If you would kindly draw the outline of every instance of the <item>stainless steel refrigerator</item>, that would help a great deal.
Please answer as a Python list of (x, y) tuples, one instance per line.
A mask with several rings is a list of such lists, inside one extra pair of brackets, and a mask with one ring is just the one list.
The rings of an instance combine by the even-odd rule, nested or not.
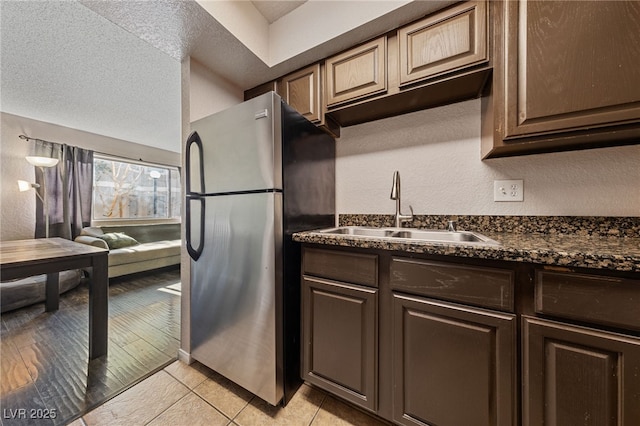
[(194, 122), (186, 147), (186, 246), (191, 259), (191, 357), (274, 405), (287, 402), (300, 385), (300, 248), (291, 238), (292, 233), (303, 230), (333, 226), (335, 219), (335, 140), (290, 108), (276, 93), (271, 92)]

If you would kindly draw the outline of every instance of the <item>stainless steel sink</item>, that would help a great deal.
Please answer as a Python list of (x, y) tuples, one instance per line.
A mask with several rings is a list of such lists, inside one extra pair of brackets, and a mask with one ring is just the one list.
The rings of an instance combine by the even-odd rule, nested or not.
[(439, 241), (458, 242), (480, 242), (487, 241), (489, 238), (477, 234), (465, 231), (456, 231), (456, 232), (432, 230), (407, 230), (405, 231), (399, 231), (393, 234), (393, 237), (402, 238)]
[(322, 233), (334, 234), (353, 235), (371, 237), (391, 237), (394, 232), (394, 229), (377, 228), (355, 227), (339, 227), (318, 231)]
[(410, 228), (374, 228), (351, 226), (340, 227), (320, 230), (319, 233), (357, 236), (390, 239), (405, 239), (417, 241), (463, 244), (471, 244), (500, 245), (500, 243), (481, 234), (468, 231), (429, 230)]

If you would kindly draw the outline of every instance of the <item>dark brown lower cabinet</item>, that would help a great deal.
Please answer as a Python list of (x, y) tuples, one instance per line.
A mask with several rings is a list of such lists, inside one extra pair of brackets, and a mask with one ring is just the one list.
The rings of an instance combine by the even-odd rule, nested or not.
[(640, 320), (638, 306), (640, 288), (637, 274), (617, 273), (465, 259), (454, 262), (433, 257), (375, 250), (310, 246), (303, 249), (302, 307), (302, 379), (398, 425), (443, 426), (640, 426)]
[(415, 296), (393, 293), (393, 421), (405, 425), (435, 425), (439, 426), (482, 425), (504, 426), (516, 424), (516, 339), (515, 315), (468, 307)]
[(377, 293), (378, 289), (329, 280), (304, 276), (302, 283), (303, 334), (302, 338), (303, 350), (303, 379), (313, 384), (371, 411), (376, 411), (377, 393)]
[(633, 337), (541, 319), (523, 317), (523, 426), (549, 425), (614, 426), (640, 426), (640, 338)]

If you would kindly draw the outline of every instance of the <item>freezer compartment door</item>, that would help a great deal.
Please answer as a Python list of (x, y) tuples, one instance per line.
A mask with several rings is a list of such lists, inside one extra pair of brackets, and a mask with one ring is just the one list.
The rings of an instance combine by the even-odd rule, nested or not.
[(186, 188), (185, 192), (187, 197), (194, 196), (198, 196), (202, 194), (205, 187), (204, 180), (204, 169), (202, 149), (202, 141), (197, 131), (193, 131), (189, 136), (186, 143), (185, 152), (186, 161), (185, 164), (185, 180)]
[(187, 173), (189, 185), (188, 190), (191, 194), (213, 194), (271, 189), (282, 189), (281, 136), (280, 132), (281, 112), (280, 100), (274, 93), (270, 92), (221, 112), (196, 121), (191, 124), (192, 131), (197, 133), (200, 143), (193, 142), (187, 144)]
[(281, 326), (282, 258), (282, 193), (260, 193), (203, 197), (205, 219), (201, 254), (197, 261), (191, 260), (191, 334), (192, 356), (199, 361), (272, 404), (277, 404), (282, 398), (283, 391)]

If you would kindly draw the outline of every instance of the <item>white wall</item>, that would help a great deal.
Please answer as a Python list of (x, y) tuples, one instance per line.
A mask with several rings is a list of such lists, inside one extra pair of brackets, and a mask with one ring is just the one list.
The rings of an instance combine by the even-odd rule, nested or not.
[[(378, 1), (327, 1), (308, 1), (273, 23), (269, 27), (269, 65), (274, 65), (310, 50), (330, 40), (336, 39), (343, 34), (353, 31), (380, 17), (390, 13), (411, 2), (407, 0)], [(373, 36), (369, 36), (360, 39), (365, 40)], [(351, 47), (356, 43), (351, 42)]]
[(5, 113), (0, 115), (2, 119), (0, 127), (0, 177), (0, 191), (1, 195), (0, 210), (0, 241), (33, 238), (35, 227), (35, 211), (36, 197), (34, 191), (20, 192), (17, 185), (17, 180), (24, 180), (35, 182), (35, 169), (25, 160), (25, 156), (32, 154), (29, 144), (17, 137), (20, 133), (16, 134), (15, 130), (5, 124)]
[[(640, 145), (486, 160), (480, 161), (480, 99), (465, 102), (342, 129), (342, 136), (337, 143), (337, 184), (336, 201), (338, 213), (365, 214), (394, 214), (395, 202), (389, 199), (393, 170), (399, 170), (402, 178), (402, 211), (407, 213), (411, 204), (417, 214), (621, 216), (640, 216)], [(524, 179), (524, 202), (497, 203), (493, 201), (493, 179)]]
[(22, 134), (35, 138), (91, 149), (97, 152), (147, 161), (155, 163), (176, 166), (180, 166), (180, 154), (174, 152), (112, 138), (5, 113), (0, 113), (0, 178), (0, 193), (2, 194), (0, 206), (0, 240), (9, 240), (33, 238), (35, 223), (35, 207), (36, 197), (34, 191), (18, 192), (17, 180), (35, 181), (34, 168), (25, 160), (25, 156), (33, 153), (33, 143), (18, 138)]
[[(270, 24), (249, 1), (225, 1), (197, 0), (197, 3), (220, 23), (265, 64), (271, 67), (311, 50), (328, 41), (339, 37), (351, 31), (357, 31), (368, 23), (393, 12), (410, 3), (412, 0), (379, 0), (363, 2), (362, 0), (340, 0), (308, 1)], [(433, 6), (425, 5), (415, 11), (417, 17), (446, 6), (432, 0)], [(358, 40), (365, 40), (375, 34), (370, 34)], [(384, 28), (391, 29), (394, 25), (382, 27), (384, 33)], [(347, 47), (357, 43), (352, 41)]]
[(265, 63), (269, 63), (269, 24), (251, 2), (245, 1), (223, 1), (197, 0), (200, 6), (204, 9), (233, 34), (240, 41)]
[(190, 107), (189, 114), (190, 122), (194, 121), (237, 104), (243, 101), (244, 91), (240, 88), (222, 78), (195, 60), (190, 61), (189, 103)]

